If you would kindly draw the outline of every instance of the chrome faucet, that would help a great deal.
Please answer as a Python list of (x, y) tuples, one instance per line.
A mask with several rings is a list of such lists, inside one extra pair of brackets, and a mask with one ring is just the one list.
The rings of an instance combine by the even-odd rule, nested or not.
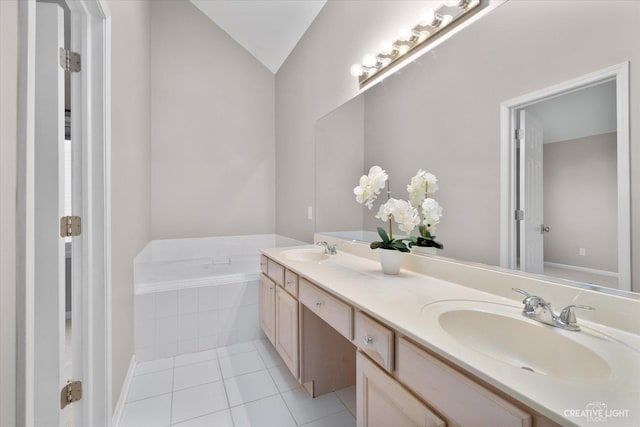
[(325, 254), (334, 255), (338, 254), (337, 253), (336, 249), (336, 245), (330, 245), (328, 242), (324, 241), (320, 241), (322, 242), (317, 242), (316, 245), (321, 246), (323, 246), (325, 249)]
[(512, 290), (526, 296), (522, 302), (524, 306), (522, 314), (526, 317), (559, 328), (572, 331), (579, 331), (580, 327), (577, 322), (574, 309), (595, 310), (593, 307), (578, 305), (570, 305), (561, 310), (560, 315), (555, 315), (550, 305), (552, 304), (537, 296), (531, 295), (522, 289), (512, 288)]

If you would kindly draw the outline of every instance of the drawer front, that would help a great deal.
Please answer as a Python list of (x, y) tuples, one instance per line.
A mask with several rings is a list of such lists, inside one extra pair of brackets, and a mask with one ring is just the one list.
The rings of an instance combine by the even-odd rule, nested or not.
[(455, 425), (466, 426), (470, 425), (515, 426), (523, 427), (532, 425), (532, 416), (508, 402), (456, 370), (443, 363), (409, 341), (401, 338), (398, 344), (398, 357), (397, 364), (399, 380), (409, 387), (445, 417), (449, 425)]
[(303, 278), (299, 278), (299, 300), (309, 309), (317, 315), (341, 334), (352, 341), (352, 329), (353, 309), (348, 305), (325, 292)]
[(283, 287), (284, 281), (284, 267), (276, 262), (268, 258), (267, 275), (277, 284)]
[(284, 289), (297, 299), (298, 296), (298, 281), (299, 279), (297, 274), (287, 269), (285, 272)]
[(267, 271), (268, 259), (265, 255), (261, 255), (260, 258), (260, 264), (261, 272), (265, 274), (267, 274)]
[(393, 331), (367, 316), (363, 313), (358, 311), (355, 314), (355, 319), (354, 344), (369, 356), (373, 360), (389, 372), (392, 372), (394, 368), (394, 335)]

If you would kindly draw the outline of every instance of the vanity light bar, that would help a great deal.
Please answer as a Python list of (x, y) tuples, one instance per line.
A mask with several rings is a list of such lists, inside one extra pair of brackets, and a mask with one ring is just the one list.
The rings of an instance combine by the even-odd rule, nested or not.
[(372, 79), (378, 77), (417, 52), (427, 46), (488, 5), (489, 0), (455, 0), (446, 2), (433, 10), (425, 9), (419, 22), (413, 28), (400, 30), (398, 39), (393, 42), (381, 41), (380, 52), (376, 55), (367, 54), (363, 57), (362, 64), (353, 64), (350, 69), (351, 75), (358, 78), (360, 89)]

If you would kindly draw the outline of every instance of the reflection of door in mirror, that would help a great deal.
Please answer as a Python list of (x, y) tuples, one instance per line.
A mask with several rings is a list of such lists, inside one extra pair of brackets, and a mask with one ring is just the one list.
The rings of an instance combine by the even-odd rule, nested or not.
[(618, 238), (616, 81), (611, 79), (570, 91), (564, 91), (531, 102), (512, 112), (517, 125), (515, 135), (517, 152), (514, 158), (517, 195), (515, 262), (518, 268), (523, 271), (615, 288), (619, 288)]

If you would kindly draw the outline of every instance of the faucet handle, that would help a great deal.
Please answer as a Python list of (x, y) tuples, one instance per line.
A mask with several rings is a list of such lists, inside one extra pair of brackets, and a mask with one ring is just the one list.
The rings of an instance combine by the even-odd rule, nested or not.
[(550, 303), (548, 303), (538, 296), (532, 295), (525, 291), (521, 289), (517, 288), (512, 288), (512, 290), (525, 296), (522, 302), (524, 304), (523, 313), (528, 316), (532, 316), (535, 315), (536, 309), (537, 307), (542, 306), (546, 307), (551, 311)]
[(565, 324), (572, 325), (577, 325), (577, 322), (574, 310), (574, 308), (591, 311), (596, 309), (593, 307), (581, 305), (569, 305), (562, 310), (560, 314), (560, 321)]
[(517, 288), (512, 288), (513, 291), (521, 294), (527, 297), (532, 296), (529, 293), (524, 290)]

